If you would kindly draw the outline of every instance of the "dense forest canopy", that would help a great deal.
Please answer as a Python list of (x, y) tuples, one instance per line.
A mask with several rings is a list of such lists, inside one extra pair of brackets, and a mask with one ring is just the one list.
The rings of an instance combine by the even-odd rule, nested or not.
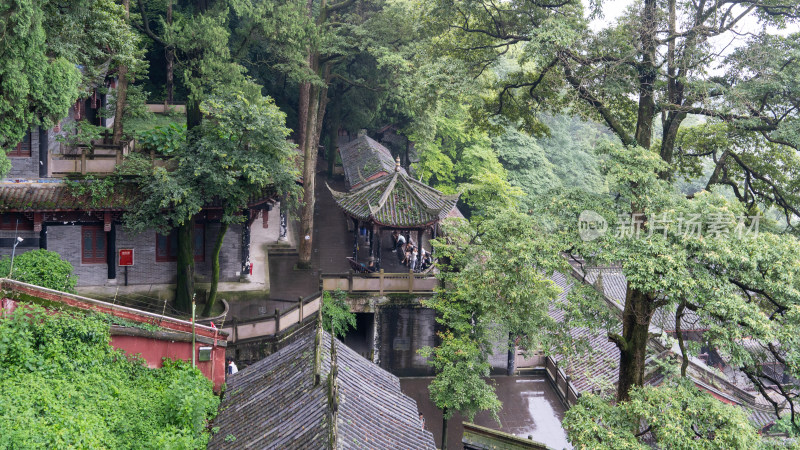
[[(459, 206), (469, 220), (445, 223), (446, 238), (437, 240), (443, 289), (431, 301), (445, 330), (438, 348), (428, 350), (438, 374), (431, 395), (447, 416), (500, 407), (490, 386), (481, 384), (494, 341), (551, 353), (581, 350), (578, 342), (566, 341), (570, 325), (602, 330), (620, 351), (620, 371), (615, 398), (586, 397), (567, 416), (567, 429), (575, 446), (662, 445), (740, 446), (741, 415), (710, 422), (709, 414), (729, 414), (685, 383), (687, 359), (701, 345), (719, 350), (782, 419), (789, 433), (800, 433), (798, 313), (800, 309), (800, 3), (796, 0), (635, 0), (612, 20), (599, 21), (604, 2), (524, 0), (278, 0), (123, 0), (73, 0), (65, 2), (13, 2), (0, 8), (4, 38), (0, 45), (0, 147), (9, 151), (31, 125), (52, 126), (102, 71), (123, 80), (111, 104), (122, 130), (152, 119), (142, 108), (145, 101), (186, 103), (186, 114), (171, 116), (167, 128), (140, 135), (149, 149), (173, 161), (171, 170), (141, 164), (121, 178), (138, 184), (144, 206), (126, 219), (132, 229), (178, 229), (178, 307), (187, 309), (193, 292), (192, 219), (206, 201), (220, 199), (226, 224), (238, 223), (248, 195), (269, 187), (297, 210), (301, 225), (300, 267), (311, 265), (316, 177), (321, 144), (331, 173), (339, 132), (365, 129), (373, 136), (390, 125), (406, 142), (393, 150), (412, 175), (446, 193), (462, 193)], [(559, 293), (548, 276), (572, 271), (571, 263), (620, 267), (627, 284), (621, 319), (611, 314), (593, 289), (573, 289), (563, 307), (568, 321), (558, 324), (547, 315)], [(644, 388), (652, 317), (694, 314), (709, 324), (702, 342), (692, 342), (677, 331), (678, 357), (668, 384)], [(781, 362), (789, 377), (778, 381), (762, 369), (767, 360)], [(652, 418), (660, 408), (685, 412), (673, 422)], [(607, 232), (586, 235), (586, 218)], [(740, 344), (748, 339), (764, 347), (756, 353)], [(299, 150), (303, 169), (296, 170), (295, 149)], [(0, 173), (8, 172), (8, 161), (0, 157)], [(680, 407), (689, 404), (707, 405), (707, 410)]]

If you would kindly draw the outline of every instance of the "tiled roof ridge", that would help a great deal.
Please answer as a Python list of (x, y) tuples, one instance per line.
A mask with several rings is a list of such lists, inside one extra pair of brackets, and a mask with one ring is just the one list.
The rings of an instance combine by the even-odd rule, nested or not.
[(379, 200), (378, 205), (374, 208), (368, 203), (370, 211), (373, 216), (385, 205), (386, 201), (396, 185), (398, 178), (402, 178), (399, 171), (395, 171), (391, 178), (388, 185), (381, 196)]
[[(134, 206), (139, 199), (138, 195), (140, 191), (135, 183), (128, 182), (115, 184), (111, 192), (102, 198), (95, 198), (88, 192), (76, 195), (65, 182), (54, 183), (0, 183), (0, 212), (21, 211), (125, 211)], [(248, 200), (248, 207), (255, 207), (271, 201), (276, 196), (269, 186), (260, 193), (252, 195)], [(219, 200), (215, 199), (203, 207), (210, 209), (220, 209)]]
[[(328, 413), (329, 423), (329, 440), (330, 448), (334, 449), (338, 447), (337, 443), (339, 431), (338, 428), (339, 391), (338, 370), (337, 341), (334, 334), (330, 334), (330, 355), (327, 385)], [(320, 320), (319, 328), (322, 328)]]

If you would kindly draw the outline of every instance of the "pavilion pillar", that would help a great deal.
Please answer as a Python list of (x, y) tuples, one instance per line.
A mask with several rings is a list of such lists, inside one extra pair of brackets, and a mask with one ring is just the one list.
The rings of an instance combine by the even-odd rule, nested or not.
[(370, 256), (373, 257), (375, 256), (374, 247), (374, 224), (370, 224), (369, 233), (369, 239), (368, 239), (370, 250)]
[[(431, 231), (432, 239), (436, 239), (437, 235), (438, 226), (438, 222), (431, 227)], [(433, 255), (434, 251), (434, 246), (432, 245), (431, 251), (431, 255)]]
[(418, 270), (419, 269), (422, 259), (423, 242), (422, 239), (424, 235), (424, 230), (422, 229), (418, 229), (417, 232), (417, 245), (418, 249), (417, 258), (417, 262), (415, 266)]
[(377, 241), (376, 256), (375, 254), (376, 260), (376, 269), (380, 270), (381, 262), (381, 258), (382, 236), (382, 228), (378, 227), (377, 237)]
[(359, 224), (358, 220), (354, 218), (353, 221), (354, 225), (353, 234), (353, 258), (356, 262), (358, 259), (358, 246), (359, 228)]

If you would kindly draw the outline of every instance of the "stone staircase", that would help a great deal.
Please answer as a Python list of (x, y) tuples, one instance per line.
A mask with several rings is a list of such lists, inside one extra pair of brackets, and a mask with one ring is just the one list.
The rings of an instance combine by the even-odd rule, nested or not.
[(299, 256), (297, 248), (293, 245), (288, 242), (277, 242), (275, 243), (270, 243), (266, 244), (266, 248), (269, 256)]

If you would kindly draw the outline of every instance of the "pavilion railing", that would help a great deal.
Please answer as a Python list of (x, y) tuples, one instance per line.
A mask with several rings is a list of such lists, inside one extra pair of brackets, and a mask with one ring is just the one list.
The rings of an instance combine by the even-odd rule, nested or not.
[(432, 293), (438, 284), (436, 277), (431, 274), (409, 272), (405, 273), (386, 273), (382, 270), (374, 273), (355, 273), (351, 271), (347, 273), (325, 273), (321, 274), (322, 291), (342, 290), (349, 292), (376, 292), (381, 295), (385, 293)]

